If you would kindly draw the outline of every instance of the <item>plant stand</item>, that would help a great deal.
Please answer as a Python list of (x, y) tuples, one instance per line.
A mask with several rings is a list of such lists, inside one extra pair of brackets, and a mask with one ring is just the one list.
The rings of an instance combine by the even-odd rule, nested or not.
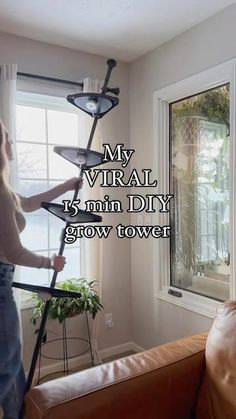
[[(42, 381), (42, 380), (55, 374), (65, 375), (69, 375), (72, 371), (69, 370), (68, 360), (74, 358), (81, 356), (87, 353), (90, 353), (91, 361), (91, 366), (94, 366), (94, 360), (91, 341), (91, 337), (87, 312), (85, 312), (87, 333), (87, 339), (79, 337), (67, 337), (67, 327), (66, 318), (62, 323), (62, 337), (54, 339), (49, 340), (45, 342), (41, 341), (41, 344), (39, 352), (38, 374), (38, 378), (36, 384), (39, 385)], [(54, 372), (41, 377), (41, 365), (42, 357), (48, 359), (54, 360), (63, 361), (63, 370)], [(62, 356), (57, 357), (45, 355), (42, 349), (53, 343), (54, 342), (62, 343)], [(86, 349), (81, 351), (77, 354), (73, 356), (69, 355), (68, 346), (68, 341), (76, 341), (74, 340), (83, 342), (87, 345)]]

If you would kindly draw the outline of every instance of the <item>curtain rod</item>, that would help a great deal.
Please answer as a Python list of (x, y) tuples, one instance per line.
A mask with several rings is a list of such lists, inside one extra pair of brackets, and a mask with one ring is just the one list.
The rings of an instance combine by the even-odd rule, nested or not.
[(67, 84), (75, 86), (79, 86), (79, 87), (83, 88), (83, 83), (81, 82), (75, 82), (62, 79), (53, 78), (49, 77), (32, 74), (20, 72), (17, 72), (17, 75), (20, 76), (36, 79), (48, 81), (51, 81), (60, 83)]

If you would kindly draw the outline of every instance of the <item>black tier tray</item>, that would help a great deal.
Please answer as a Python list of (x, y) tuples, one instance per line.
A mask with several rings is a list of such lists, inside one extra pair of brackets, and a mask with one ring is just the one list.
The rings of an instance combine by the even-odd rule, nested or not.
[(102, 153), (91, 150), (87, 150), (87, 149), (69, 146), (55, 146), (53, 150), (53, 151), (73, 164), (80, 168), (83, 166), (83, 168), (91, 168), (105, 163), (107, 162), (103, 162), (104, 156), (104, 154)]
[[(102, 221), (102, 217), (94, 213), (78, 209), (78, 213), (76, 216), (72, 216), (67, 212), (63, 212), (64, 206), (65, 205), (47, 202), (41, 202), (41, 207), (45, 209), (62, 220), (66, 222), (73, 223), (83, 223), (100, 222)], [(73, 208), (70, 213), (73, 214)]]
[(69, 291), (56, 288), (54, 288), (46, 286), (42, 286), (31, 284), (30, 284), (14, 282), (13, 281), (12, 286), (13, 287), (29, 291), (36, 293), (46, 293), (51, 295), (51, 297), (58, 297), (62, 298), (66, 297), (71, 298), (80, 298), (81, 294), (77, 292)]
[(67, 101), (93, 117), (101, 118), (108, 112), (118, 105), (119, 101), (118, 97), (103, 94), (101, 93), (96, 93), (79, 93), (67, 96)]

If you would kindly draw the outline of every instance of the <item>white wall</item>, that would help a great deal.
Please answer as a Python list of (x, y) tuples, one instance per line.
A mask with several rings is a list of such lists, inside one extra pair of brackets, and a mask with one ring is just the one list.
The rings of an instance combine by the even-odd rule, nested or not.
[[(5, 34), (0, 34), (0, 63), (17, 63), (19, 71), (75, 81), (87, 77), (103, 79), (105, 75), (107, 58), (68, 49)], [(130, 262), (130, 241), (117, 240), (111, 236), (104, 243), (104, 252), (103, 261), (104, 265), (103, 284), (103, 297), (104, 313), (113, 311), (114, 329), (105, 329), (103, 316), (100, 316), (99, 349), (105, 348), (123, 343), (131, 340), (131, 334), (130, 321), (131, 317), (130, 304), (130, 277), (131, 273)], [(113, 146), (118, 142), (124, 142), (129, 149), (129, 125), (128, 102), (128, 66), (120, 61), (112, 73), (110, 86), (120, 86), (120, 105), (104, 118), (102, 132), (104, 142), (109, 142)], [(29, 326), (29, 319), (31, 315), (31, 310), (23, 310), (22, 315), (23, 319), (25, 362), (27, 368), (33, 347), (33, 328)], [(125, 212), (117, 218), (117, 214), (109, 215), (109, 224), (128, 223), (129, 218)], [(118, 191), (112, 191), (112, 196), (122, 200), (125, 193), (122, 189)], [(108, 217), (104, 216), (104, 225)], [(110, 190), (103, 191), (109, 194)], [(76, 330), (76, 325), (71, 327)], [(70, 321), (75, 323), (74, 319)]]
[[(236, 29), (235, 25), (236, 19), (236, 4), (198, 25), (153, 51), (145, 55), (131, 64), (130, 69), (130, 109), (131, 145), (136, 151), (132, 161), (134, 167), (139, 169), (146, 168), (153, 168), (152, 144), (153, 136), (152, 128), (153, 124), (153, 92), (163, 87), (201, 71), (236, 56), (236, 45), (235, 41)], [(156, 299), (154, 295), (153, 266), (153, 241), (141, 239), (132, 241), (132, 283), (131, 287), (132, 299), (132, 323), (133, 341), (142, 346), (147, 347), (199, 332), (208, 330), (213, 320)], [(151, 190), (146, 190), (142, 189), (141, 194), (154, 192)], [(137, 223), (137, 216), (133, 214), (133, 224)]]

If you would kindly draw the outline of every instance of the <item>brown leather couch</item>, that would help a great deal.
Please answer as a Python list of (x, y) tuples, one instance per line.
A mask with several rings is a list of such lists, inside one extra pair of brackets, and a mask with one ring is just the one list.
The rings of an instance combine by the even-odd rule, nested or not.
[(109, 363), (42, 384), (30, 390), (25, 398), (27, 419), (37, 419), (41, 418), (54, 419), (202, 419), (236, 419), (236, 301), (231, 301), (221, 305), (209, 334), (201, 334), (186, 338), (170, 343)]

